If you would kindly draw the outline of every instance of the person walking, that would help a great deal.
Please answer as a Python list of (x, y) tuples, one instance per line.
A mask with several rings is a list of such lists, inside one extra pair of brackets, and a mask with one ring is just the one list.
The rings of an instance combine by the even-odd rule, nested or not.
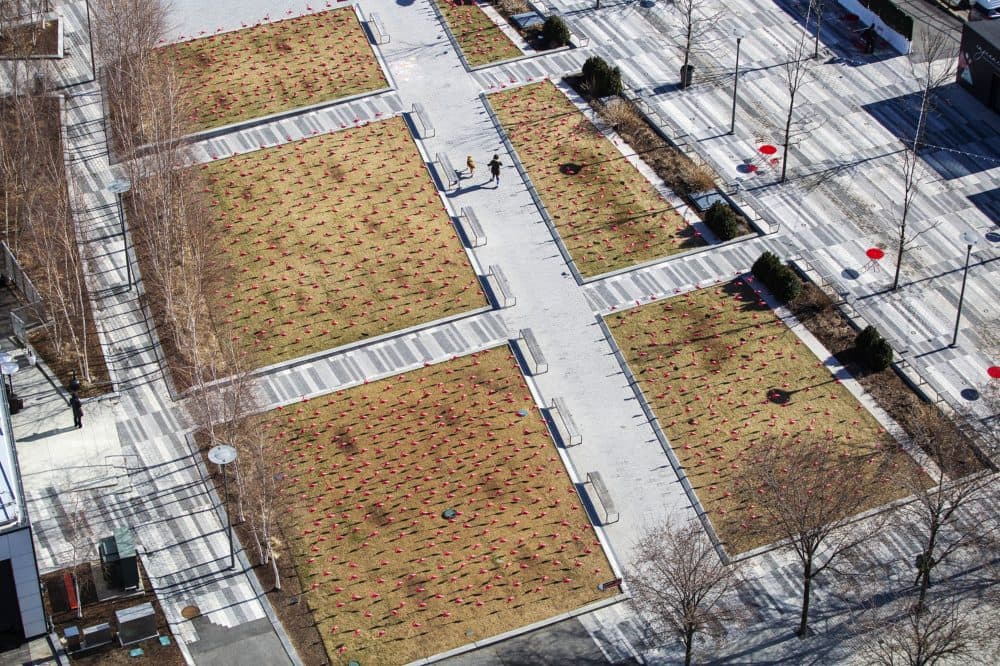
[(470, 154), (469, 155), (466, 162), (470, 178), (474, 177), (474, 173), (476, 166), (475, 162)]
[(75, 391), (71, 393), (70, 404), (73, 415), (75, 428), (82, 428), (82, 417), (83, 415), (82, 404), (78, 395)]
[(487, 165), (490, 169), (493, 180), (497, 186), (499, 186), (500, 178), (500, 169), (502, 165), (497, 154), (494, 154), (492, 159)]

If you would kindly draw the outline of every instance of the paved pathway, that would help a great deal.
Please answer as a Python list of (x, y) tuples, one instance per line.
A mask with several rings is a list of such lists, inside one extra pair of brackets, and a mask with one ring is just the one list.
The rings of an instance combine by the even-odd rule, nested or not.
[[(393, 41), (379, 48), (396, 85), (396, 90), (199, 142), (192, 153), (202, 161), (399, 114), (420, 101), (438, 132), (423, 141), (425, 153), (446, 152), (456, 164), (468, 153), (484, 164), (494, 152), (507, 164), (500, 188), (466, 180), (447, 197), (452, 208), (474, 207), (490, 242), (472, 251), (476, 266), (501, 265), (509, 278), (518, 305), (262, 371), (261, 394), (270, 407), (503, 343), (518, 328), (532, 328), (551, 370), (530, 380), (542, 404), (562, 396), (583, 434), (584, 445), (565, 451), (573, 475), (599, 469), (623, 514), (619, 522), (603, 527), (613, 558), (625, 565), (644, 526), (691, 512), (691, 506), (594, 317), (743, 273), (764, 248), (804, 259), (870, 321), (877, 322), (918, 371), (957, 406), (964, 387), (984, 388), (988, 349), (996, 350), (998, 275), (995, 241), (984, 242), (974, 255), (961, 340), (957, 350), (939, 349), (956, 299), (960, 252), (951, 238), (966, 225), (988, 232), (1000, 173), (1000, 123), (959, 90), (946, 91), (972, 117), (949, 126), (935, 114), (928, 142), (924, 188), (910, 219), (917, 230), (936, 224), (906, 265), (906, 287), (896, 294), (884, 294), (885, 268), (861, 272), (864, 248), (891, 241), (896, 156), (917, 87), (901, 59), (884, 52), (868, 59), (853, 52), (847, 27), (828, 21), (815, 81), (802, 89), (800, 112), (817, 117), (814, 133), (791, 151), (790, 183), (775, 185), (773, 171), (746, 180), (744, 198), (776, 223), (777, 233), (703, 250), (579, 286), (573, 278), (479, 98), (479, 94), (575, 71), (588, 54), (600, 53), (622, 68), (630, 84), (659, 111), (665, 129), (715, 165), (727, 183), (742, 175), (737, 167), (757, 157), (757, 145), (778, 142), (785, 100), (779, 66), (801, 32), (801, 5), (720, 3), (727, 10), (706, 42), (712, 53), (695, 54), (699, 84), (683, 92), (674, 87), (680, 57), (667, 36), (677, 21), (669, 4), (608, 3), (598, 12), (587, 2), (555, 2), (576, 33), (591, 38), (588, 47), (465, 72), (436, 15), (424, 1), (361, 0), (364, 11), (378, 11)], [(194, 602), (217, 627), (259, 626), (266, 613), (245, 573), (225, 570), (226, 542), (199, 464), (187, 444), (183, 406), (170, 401), (159, 370), (155, 344), (130, 292), (115, 290), (125, 279), (113, 197), (104, 189), (115, 176), (102, 151), (104, 139), (95, 87), (78, 84), (67, 104), (67, 149), (79, 205), (82, 241), (92, 250), (92, 286), (115, 382), (123, 389), (118, 405), (105, 405), (118, 437), (103, 438), (93, 456), (123, 456), (99, 514), (136, 525), (154, 586), (179, 637), (197, 650), (202, 632), (179, 616), (181, 607)], [(254, 22), (269, 12), (265, 1), (205, 3), (175, 0), (178, 36)], [(761, 622), (772, 622), (793, 606), (798, 595), (789, 559), (768, 554), (755, 561), (759, 576), (746, 593), (756, 601)], [(606, 655), (628, 655), (646, 647), (621, 628), (620, 609), (606, 609), (580, 620)], [(741, 54), (743, 68), (736, 135), (727, 137), (732, 27), (749, 29)], [(871, 558), (906, 567), (916, 548), (906, 533), (891, 533), (870, 552)], [(72, 541), (57, 513), (42, 514), (44, 551), (53, 558)], [(77, 48), (66, 63), (66, 83), (79, 82), (88, 62)], [(275, 642), (267, 625), (247, 641)], [(289, 3), (291, 13), (306, 12), (307, 2)]]

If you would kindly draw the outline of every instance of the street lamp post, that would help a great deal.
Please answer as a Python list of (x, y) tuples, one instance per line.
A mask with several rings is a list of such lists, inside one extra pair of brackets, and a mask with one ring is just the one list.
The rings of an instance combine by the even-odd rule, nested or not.
[(961, 235), (961, 240), (966, 244), (967, 248), (962, 280), (952, 341), (949, 347), (956, 347), (964, 300), (964, 296), (971, 253), (973, 247), (978, 244), (978, 237), (969, 231), (964, 231)]
[(742, 29), (738, 28), (733, 31), (733, 35), (736, 40), (736, 55), (734, 73), (734, 80), (732, 100), (731, 125), (729, 134), (733, 134), (735, 129), (735, 124), (737, 97), (737, 92), (739, 69), (739, 62), (741, 42), (745, 35), (745, 33)]
[(128, 244), (122, 199), (122, 195), (131, 189), (131, 184), (128, 180), (122, 179), (117, 179), (109, 185), (107, 189), (116, 195), (117, 208), (123, 245), (128, 290), (132, 289), (132, 279), (131, 264), (128, 251)]
[(208, 457), (210, 461), (218, 465), (223, 476), (224, 484), (224, 507), (226, 515), (227, 528), (230, 550), (230, 569), (235, 569), (235, 554), (231, 515), (229, 508), (228, 479), (228, 475), (226, 471), (226, 465), (236, 460), (237, 456), (237, 451), (233, 446), (226, 444), (219, 444), (211, 448), (208, 453)]

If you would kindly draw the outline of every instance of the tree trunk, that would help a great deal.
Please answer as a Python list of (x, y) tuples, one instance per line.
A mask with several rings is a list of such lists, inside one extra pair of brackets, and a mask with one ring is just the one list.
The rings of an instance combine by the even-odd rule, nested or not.
[(803, 579), (803, 593), (801, 614), (799, 627), (797, 631), (797, 636), (801, 639), (806, 637), (808, 630), (808, 616), (811, 591), (811, 580), (812, 576), (811, 565), (811, 559), (804, 564)]
[(795, 93), (791, 92), (788, 111), (785, 128), (783, 149), (782, 168), (780, 182), (785, 182), (788, 160), (788, 151), (790, 140), (790, 134), (794, 105)]

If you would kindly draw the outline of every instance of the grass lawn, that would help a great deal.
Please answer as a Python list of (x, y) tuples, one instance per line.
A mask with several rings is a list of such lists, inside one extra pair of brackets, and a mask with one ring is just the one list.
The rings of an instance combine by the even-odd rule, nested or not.
[(502, 31), (477, 4), (460, 4), (450, 0), (435, 0), (447, 23), (452, 34), (458, 43), (469, 65), (475, 67), (489, 63), (521, 56), (522, 52)]
[(704, 241), (649, 183), (564, 95), (553, 83), (547, 81), (490, 95), (490, 101), (542, 199), (581, 275), (590, 277), (703, 245)]
[[(544, 619), (614, 594), (596, 590), (596, 584), (614, 577), (584, 510), (508, 347), (464, 357), (278, 410), (268, 423), (286, 466), (287, 535), (309, 605), (334, 663), (401, 664)], [(448, 508), (458, 512), (450, 521), (441, 516)]]
[[(834, 378), (824, 365), (746, 284), (737, 281), (609, 316), (606, 320), (721, 539), (733, 554), (771, 541), (754, 542), (747, 534), (747, 526), (757, 518), (752, 492), (739, 484), (742, 465), (754, 455), (754, 447), (777, 441), (806, 446), (818, 441), (830, 442), (846, 455), (874, 458), (882, 446), (895, 452), (895, 444), (865, 408)], [(873, 507), (907, 494), (894, 478), (872, 478), (869, 506)], [(892, 453), (892, 471), (910, 462), (904, 453)], [(785, 393), (786, 401), (771, 399), (777, 390)]]
[(202, 165), (209, 180), (216, 225), (222, 233), (230, 281), (217, 292), (213, 309), (238, 325), (240, 334), (254, 343), (260, 365), (266, 365), (464, 312), (488, 304), (467, 256), (401, 117), (331, 134), (319, 136)]
[(255, 26), (163, 47), (162, 52), (176, 62), (177, 70), (185, 80), (193, 111), (192, 123), (195, 130), (224, 125), (382, 88), (388, 85), (354, 11), (348, 7)]

